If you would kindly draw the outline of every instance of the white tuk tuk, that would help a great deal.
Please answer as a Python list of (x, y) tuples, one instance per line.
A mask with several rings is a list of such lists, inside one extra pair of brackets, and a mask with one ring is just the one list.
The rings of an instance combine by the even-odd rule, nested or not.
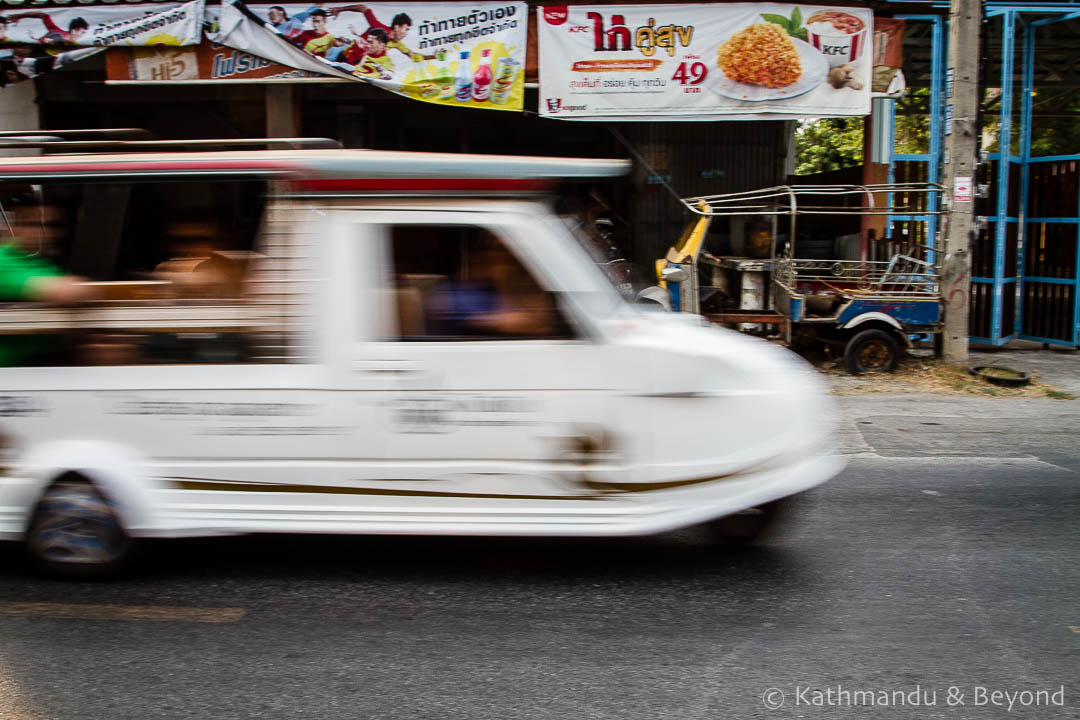
[(234, 149), (224, 140), (219, 149), (179, 149), (164, 143), (133, 142), (75, 155), (64, 141), (47, 145), (65, 154), (0, 159), (0, 232), (74, 277), (83, 294), (70, 306), (24, 297), (0, 297), (0, 347), (20, 348), (0, 370), (0, 539), (20, 540), (43, 567), (72, 577), (112, 572), (128, 558), (137, 539), (265, 532), (588, 536), (639, 535), (707, 522), (726, 536), (753, 537), (769, 523), (780, 500), (826, 481), (842, 464), (827, 453), (832, 406), (815, 372), (789, 351), (705, 324), (698, 318), (638, 311), (623, 300), (552, 210), (548, 199), (561, 181), (626, 173), (625, 161), (309, 149)]

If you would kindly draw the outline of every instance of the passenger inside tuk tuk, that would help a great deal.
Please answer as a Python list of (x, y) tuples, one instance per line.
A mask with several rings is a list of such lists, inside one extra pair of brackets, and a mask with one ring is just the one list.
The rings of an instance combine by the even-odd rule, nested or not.
[[(396, 227), (393, 235), (399, 324), (402, 337), (406, 337), (405, 329), (422, 327), (424, 337), (450, 339), (564, 338), (572, 336), (551, 294), (544, 290), (503, 243), (489, 231), (481, 228), (416, 228)], [(408, 290), (420, 291), (423, 322), (402, 321), (402, 311), (413, 305), (406, 294)], [(417, 252), (423, 246), (428, 252)]]
[(551, 335), (554, 326), (551, 300), (498, 240), (486, 233), (473, 248), (463, 272), (454, 281), (445, 284), (434, 293), (431, 306), (444, 333), (452, 335), (506, 336), (517, 337)]
[[(263, 204), (263, 182), (177, 182), (145, 183), (60, 181), (50, 184), (0, 183), (0, 303), (30, 301), (69, 306), (96, 300), (92, 313), (76, 313), (61, 317), (46, 309), (35, 317), (20, 315), (27, 311), (11, 305), (0, 320), (0, 365), (105, 365), (247, 361), (250, 335), (238, 325), (220, 325), (207, 301), (213, 299), (230, 308), (241, 297)], [(177, 303), (191, 309), (179, 314), (174, 310)], [(191, 313), (191, 325), (182, 324), (186, 313)], [(68, 328), (61, 336), (57, 325)]]
[(89, 299), (93, 293), (78, 282), (82, 279), (64, 273), (61, 269), (44, 259), (43, 254), (64, 223), (64, 211), (60, 207), (36, 204), (34, 195), (0, 198), (0, 298), (2, 302), (25, 301), (71, 304)]
[[(94, 298), (93, 288), (80, 283), (81, 278), (65, 274), (61, 269), (42, 257), (42, 251), (49, 247), (59, 225), (63, 225), (63, 209), (39, 204), (35, 193), (28, 188), (25, 193), (0, 197), (0, 302), (36, 302), (63, 305), (77, 304)], [(63, 344), (56, 334), (0, 334), (0, 366), (11, 366), (43, 362), (62, 350)]]
[(164, 244), (168, 258), (155, 266), (151, 277), (169, 282), (176, 297), (192, 298), (211, 297), (239, 297), (242, 291), (247, 262), (254, 253), (247, 251), (233, 251), (223, 250), (223, 234), (214, 221), (206, 220), (179, 220), (166, 227)]

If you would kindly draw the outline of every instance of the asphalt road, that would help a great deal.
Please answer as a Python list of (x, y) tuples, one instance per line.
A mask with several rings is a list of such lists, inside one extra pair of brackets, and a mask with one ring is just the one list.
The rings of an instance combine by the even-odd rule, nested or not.
[(697, 530), (639, 539), (598, 541), (407, 538), (261, 537), (170, 542), (138, 576), (114, 583), (70, 584), (28, 576), (13, 547), (0, 547), (0, 720), (135, 718), (619, 718), (1080, 718), (1080, 401), (882, 397), (844, 398), (839, 445), (850, 461), (842, 476), (806, 495), (786, 532), (765, 546), (718, 550)]

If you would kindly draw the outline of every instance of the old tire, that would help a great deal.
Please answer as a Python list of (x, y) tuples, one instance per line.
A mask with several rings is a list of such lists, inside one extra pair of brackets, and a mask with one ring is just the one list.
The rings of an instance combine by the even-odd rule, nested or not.
[(783, 520), (789, 515), (793, 501), (791, 497), (777, 500), (752, 508), (718, 518), (707, 523), (707, 527), (717, 541), (726, 544), (749, 544), (767, 537), (781, 525)]
[(134, 555), (135, 543), (122, 526), (114, 504), (86, 480), (65, 478), (50, 486), (43, 495), (36, 508), (24, 541), (25, 547), (32, 560), (40, 569), (49, 574), (70, 579), (108, 578), (124, 568)]
[(877, 329), (868, 329), (857, 333), (846, 345), (844, 356), (847, 369), (853, 375), (875, 374), (892, 372), (896, 368), (900, 352), (896, 339), (888, 332)]

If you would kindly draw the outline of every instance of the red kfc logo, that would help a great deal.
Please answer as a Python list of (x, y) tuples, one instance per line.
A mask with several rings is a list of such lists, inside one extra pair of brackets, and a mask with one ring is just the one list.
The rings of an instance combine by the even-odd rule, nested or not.
[(543, 8), (543, 12), (544, 18), (549, 25), (562, 25), (568, 20), (568, 10), (567, 6), (551, 6)]

